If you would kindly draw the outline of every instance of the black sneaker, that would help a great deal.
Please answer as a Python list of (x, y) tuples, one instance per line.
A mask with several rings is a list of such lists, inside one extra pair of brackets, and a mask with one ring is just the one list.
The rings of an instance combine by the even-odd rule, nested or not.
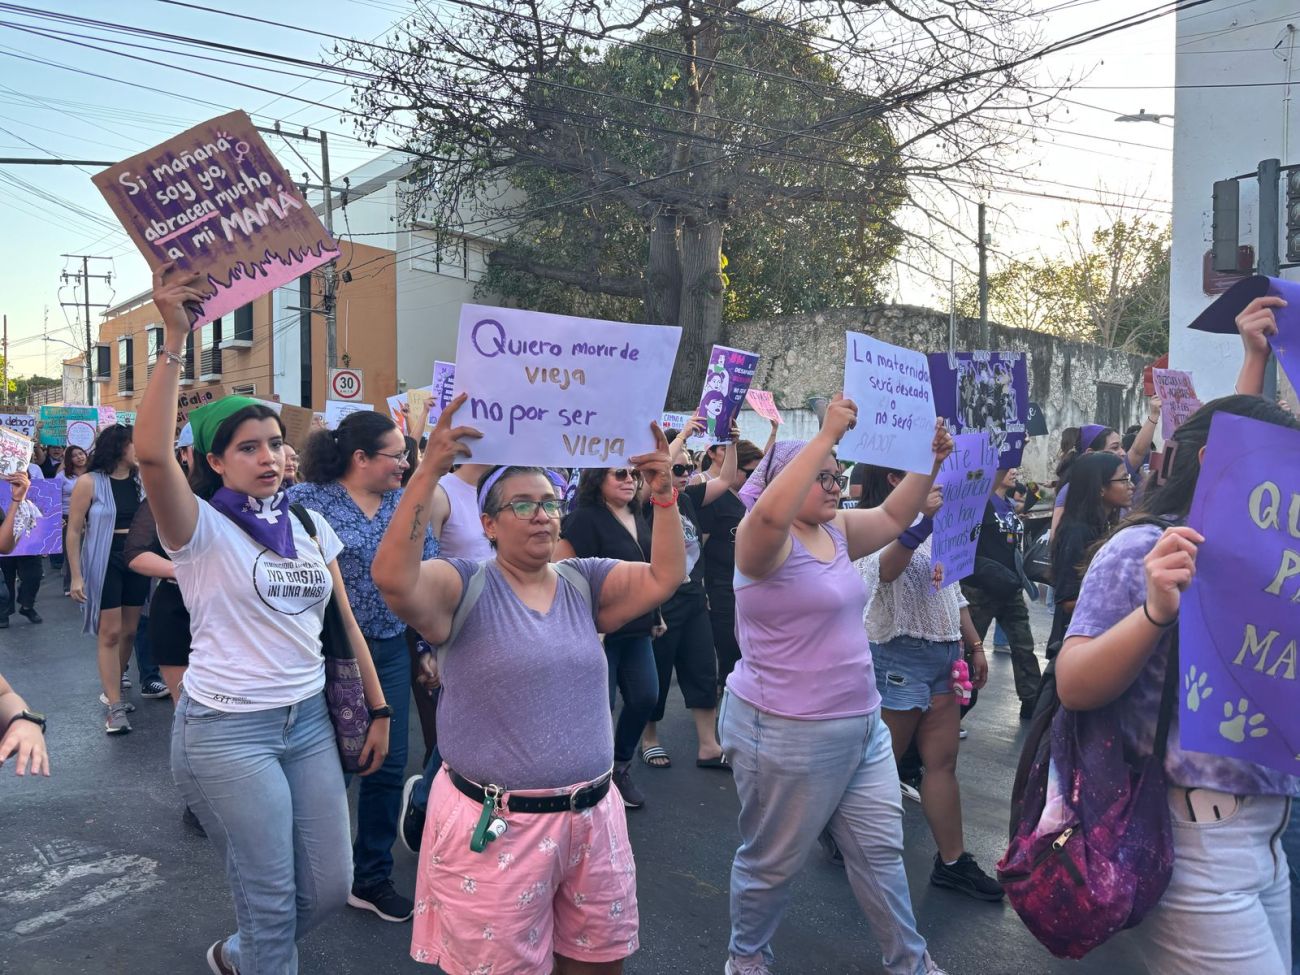
[(19, 610), (20, 615), (24, 616), (33, 624), (39, 624), (43, 623), (43, 619), (33, 606), (32, 608), (22, 609)]
[(1020, 720), (1024, 721), (1032, 719), (1035, 711), (1035, 701), (1031, 699), (1021, 702), (1019, 714)]
[(206, 832), (200, 821), (191, 808), (187, 806), (184, 811), (182, 818), (182, 823), (184, 827), (202, 837), (206, 837)]
[(376, 884), (365, 887), (354, 886), (347, 900), (348, 906), (373, 912), (383, 920), (396, 923), (408, 921), (412, 917), (414, 906), (413, 902), (397, 893), (391, 881), (387, 879)]
[(623, 800), (625, 807), (631, 809), (638, 809), (643, 807), (645, 803), (644, 795), (631, 779), (629, 768), (625, 768), (621, 770), (615, 770), (612, 777), (613, 784), (618, 790)]
[(422, 779), (423, 775), (416, 775), (409, 778), (404, 785), (399, 816), (399, 833), (403, 844), (412, 854), (419, 854), (427, 811), (412, 804), (412, 791)]
[(147, 699), (161, 699), (169, 697), (170, 693), (165, 683), (156, 677), (142, 682), (140, 696)]
[(1001, 901), (1004, 896), (1003, 887), (993, 878), (988, 876), (979, 866), (971, 854), (964, 852), (952, 866), (946, 865), (936, 852), (930, 883), (933, 885), (955, 890), (977, 899), (988, 901)]

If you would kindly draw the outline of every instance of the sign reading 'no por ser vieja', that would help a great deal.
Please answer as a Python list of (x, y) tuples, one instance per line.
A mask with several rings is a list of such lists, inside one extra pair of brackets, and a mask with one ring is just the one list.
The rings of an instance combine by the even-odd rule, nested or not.
[(191, 309), (192, 328), (211, 322), (338, 256), (338, 249), (293, 181), (272, 154), (245, 113), (238, 110), (196, 126), (93, 177), (95, 183), (152, 269), (173, 260), (181, 269), (202, 274), (201, 288), (208, 296), (199, 308)]

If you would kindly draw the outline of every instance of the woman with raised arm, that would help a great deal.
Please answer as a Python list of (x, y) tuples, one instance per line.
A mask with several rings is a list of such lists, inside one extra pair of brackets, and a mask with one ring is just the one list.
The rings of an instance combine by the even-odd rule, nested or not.
[(313, 534), (291, 509), (283, 491), (283, 428), (278, 416), (267, 406), (245, 397), (226, 397), (191, 413), (194, 444), (190, 489), (172, 448), (181, 354), (190, 326), (189, 308), (205, 299), (198, 278), (166, 264), (154, 272), (154, 301), (165, 322), (164, 343), (138, 412), (137, 456), (159, 536), (171, 560), (192, 625), (192, 649), (174, 719), (171, 759), (173, 778), (226, 863), (239, 930), (209, 947), (206, 960), (213, 975), (292, 975), (298, 971), (297, 941), (347, 901), (351, 883), (351, 838), (341, 763), (324, 693), (325, 673), (321, 639), (326, 603), (334, 598), (362, 675), (371, 721), (361, 758), (364, 775), (381, 767), (387, 750), (389, 711), (365, 642), (351, 612), (337, 562), (341, 541), (323, 517), (309, 513)]
[(445, 762), (432, 787), (417, 879), (412, 957), (457, 975), (482, 971), (616, 975), (639, 944), (635, 873), (621, 797), (611, 783), (615, 749), (608, 705), (607, 666), (598, 633), (611, 632), (656, 608), (675, 592), (685, 573), (684, 542), (663, 434), (654, 426), (657, 450), (631, 459), (658, 510), (649, 563), (593, 558), (553, 562), (563, 505), (546, 471), (539, 467), (499, 466), (485, 473), (476, 489), (481, 521), (496, 557), (484, 564), (456, 558), (420, 562), (421, 544), (439, 483), (478, 432), (452, 423), (467, 394), (461, 393), (442, 414), (374, 560), (372, 576), (391, 608), (439, 649), (437, 664), (429, 654), (425, 670), (441, 679), (439, 745)]
[(942, 462), (952, 452), (952, 438), (938, 420), (933, 440), (934, 464), (930, 475), (908, 474), (880, 506), (869, 509), (838, 509), (846, 478), (841, 475), (832, 451), (858, 418), (855, 403), (837, 396), (828, 408), (821, 432), (809, 442), (778, 441), (740, 493), (754, 503), (739, 527), (735, 548), (737, 629), (743, 656), (728, 681), (721, 714), (721, 740), (734, 772), (740, 803), (741, 842), (732, 866), (729, 975), (769, 975), (773, 956), (771, 943), (789, 900), (791, 885), (826, 827), (843, 854), (850, 884), (884, 952), (884, 969), (892, 975), (938, 972), (915, 925), (902, 854), (901, 797), (889, 730), (881, 719), (870, 647), (863, 623), (868, 591), (853, 563), (900, 537), (918, 516)]

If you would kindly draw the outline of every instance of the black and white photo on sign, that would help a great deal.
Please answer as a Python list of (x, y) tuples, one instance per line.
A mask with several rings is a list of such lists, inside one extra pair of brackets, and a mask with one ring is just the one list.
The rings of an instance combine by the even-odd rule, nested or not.
[(1006, 433), (1010, 426), (1021, 423), (1014, 384), (1012, 364), (998, 361), (961, 360), (957, 366), (957, 392), (956, 401), (962, 429), (967, 432), (986, 430), (992, 433)]

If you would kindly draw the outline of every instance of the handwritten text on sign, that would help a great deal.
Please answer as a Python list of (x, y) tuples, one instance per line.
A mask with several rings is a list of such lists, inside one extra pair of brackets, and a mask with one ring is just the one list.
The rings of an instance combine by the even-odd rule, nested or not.
[(1201, 407), (1201, 402), (1196, 395), (1191, 374), (1184, 371), (1168, 369), (1152, 368), (1153, 386), (1161, 401), (1162, 439), (1169, 439), (1190, 415)]
[(96, 175), (92, 179), (152, 268), (169, 261), (203, 276), (199, 286), (207, 296), (200, 311), (192, 310), (192, 328), (215, 320), (338, 256), (338, 249), (299, 190), (257, 132), (247, 114), (239, 110), (203, 123)]
[(935, 483), (943, 488), (943, 505), (933, 518), (934, 528), (932, 536), (931, 568), (943, 565), (945, 585), (959, 581), (973, 572), (980, 527), (998, 464), (998, 454), (987, 432), (954, 435), (954, 451), (943, 464)]
[(12, 430), (0, 428), (0, 476), (7, 476), (20, 471), (25, 472), (30, 464), (33, 452), (33, 444), (30, 439)]
[(844, 377), (844, 395), (855, 402), (858, 408), (857, 425), (842, 438), (838, 454), (841, 459), (880, 465), (928, 474), (933, 468), (932, 443), (936, 416), (928, 364), (924, 354), (892, 345), (859, 333), (846, 332), (846, 355)]
[(661, 415), (680, 334), (678, 327), (635, 325), (468, 304), (461, 307), (455, 379), (456, 392), (467, 392), (470, 398), (454, 420), (478, 428), (485, 436), (473, 444), (474, 462), (579, 467), (615, 467), (627, 464), (630, 457), (653, 449), (650, 423)]

